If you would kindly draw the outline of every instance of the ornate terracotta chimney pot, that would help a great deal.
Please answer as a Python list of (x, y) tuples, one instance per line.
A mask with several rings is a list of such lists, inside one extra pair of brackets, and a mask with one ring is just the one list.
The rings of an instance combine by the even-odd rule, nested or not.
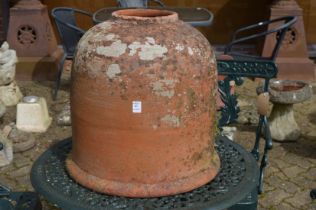
[(20, 61), (17, 66), (17, 77), (20, 79), (55, 79), (57, 61), (60, 57), (62, 50), (57, 48), (57, 42), (53, 32), (51, 23), (48, 14), (47, 6), (42, 4), (39, 0), (20, 0), (17, 4), (10, 9), (10, 20), (8, 34), (8, 41), (11, 47), (16, 50), (18, 56)]
[(53, 34), (52, 27), (48, 16), (47, 7), (43, 5), (40, 1), (36, 0), (20, 0), (15, 6), (11, 8), (10, 13), (10, 23), (8, 35), (8, 41), (11, 47), (17, 51), (17, 55), (27, 57), (42, 56), (46, 56), (52, 54), (56, 50), (57, 46), (56, 38)]
[[(276, 61), (279, 70), (278, 77), (282, 79), (301, 80), (315, 80), (315, 74), (314, 65), (313, 61), (308, 58), (308, 54), (305, 33), (303, 19), (302, 10), (296, 2), (295, 0), (277, 0), (272, 3), (270, 10), (271, 12), (270, 19), (272, 19), (284, 16), (297, 16), (298, 19), (294, 26), (290, 28), (286, 34)], [(274, 35), (268, 36), (265, 42), (263, 52), (263, 56), (269, 56), (276, 41), (278, 35)], [(271, 28), (276, 27), (271, 24)]]

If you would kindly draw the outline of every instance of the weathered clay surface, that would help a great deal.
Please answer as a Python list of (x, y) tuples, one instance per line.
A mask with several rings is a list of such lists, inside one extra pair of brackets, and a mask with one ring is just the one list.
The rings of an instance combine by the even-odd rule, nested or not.
[(21, 99), (23, 97), (21, 92), (15, 81), (14, 81), (8, 85), (2, 86), (0, 86), (0, 101), (1, 101), (7, 106), (13, 106), (17, 104)]
[(274, 104), (272, 111), (269, 118), (270, 125), (271, 137), (276, 140), (282, 141), (287, 140), (297, 140), (300, 136), (301, 131), (298, 125), (295, 120), (293, 110), (293, 105), (285, 104)]
[(160, 12), (149, 10), (137, 10), (136, 16), (132, 14), (123, 17), (120, 12), (116, 18), (98, 25), (87, 31), (79, 43), (72, 73), (71, 102), (71, 109), (74, 141), (72, 155), (66, 163), (71, 175), (80, 183), (99, 192), (135, 197), (145, 197), (169, 195), (191, 190), (204, 184), (212, 179), (216, 174), (219, 168), (219, 160), (214, 148), (215, 115), (216, 71), (216, 65), (214, 55), (207, 40), (197, 30), (177, 19), (177, 15), (167, 11)]

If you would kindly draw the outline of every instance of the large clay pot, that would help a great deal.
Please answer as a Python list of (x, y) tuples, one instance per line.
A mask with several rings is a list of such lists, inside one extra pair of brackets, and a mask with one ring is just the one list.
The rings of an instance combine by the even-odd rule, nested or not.
[(178, 14), (169, 11), (134, 9), (114, 11), (113, 19), (95, 26), (86, 33), (79, 42), (72, 73), (71, 102), (71, 109), (73, 128), (73, 147), (71, 155), (67, 161), (67, 167), (71, 176), (81, 184), (98, 192), (131, 197), (149, 197), (169, 195), (188, 191), (203, 185), (213, 179), (219, 170), (220, 160), (214, 148), (215, 119), (216, 67), (214, 55), (208, 42), (200, 32), (178, 19)]

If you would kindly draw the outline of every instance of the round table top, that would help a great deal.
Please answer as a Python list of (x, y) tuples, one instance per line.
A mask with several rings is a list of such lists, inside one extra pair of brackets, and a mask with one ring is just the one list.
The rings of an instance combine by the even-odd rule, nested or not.
[[(149, 7), (149, 9), (153, 9), (170, 10), (178, 13), (179, 17), (179, 19), (192, 25), (193, 26), (209, 26), (212, 24), (213, 18), (213, 14), (208, 10), (204, 8), (189, 8), (169, 7)], [(112, 7), (108, 8), (103, 8), (97, 11), (93, 14), (93, 19), (94, 23), (99, 23), (107, 20), (111, 18), (111, 15), (113, 11), (124, 9), (129, 9), (127, 8)]]
[(31, 182), (37, 192), (44, 196), (47, 200), (63, 209), (72, 210), (122, 209), (138, 210), (151, 209), (180, 209), (191, 210), (195, 209), (206, 210), (210, 210), (225, 209), (237, 203), (246, 197), (252, 191), (257, 188), (259, 174), (258, 166), (253, 156), (242, 147), (223, 136), (219, 136), (216, 141), (216, 148), (221, 160), (221, 168), (219, 173), (212, 181), (201, 187), (189, 192), (176, 195), (154, 198), (130, 198), (114, 196), (98, 193), (90, 190), (80, 185), (69, 176), (66, 170), (65, 164), (65, 160), (71, 150), (71, 139), (67, 139), (59, 142), (47, 150), (37, 159), (32, 168), (31, 175)]

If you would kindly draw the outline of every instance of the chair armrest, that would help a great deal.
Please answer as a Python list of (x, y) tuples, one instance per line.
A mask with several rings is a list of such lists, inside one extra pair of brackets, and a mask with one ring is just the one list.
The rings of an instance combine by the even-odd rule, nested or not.
[(218, 59), (217, 62), (217, 70), (219, 75), (223, 75), (233, 77), (243, 77), (262, 78), (266, 78), (268, 79), (276, 77), (278, 71), (276, 65), (273, 61), (260, 61), (238, 60), (222, 60)]
[(60, 11), (66, 11), (70, 13), (74, 16), (74, 13), (77, 13), (91, 17), (94, 15), (90, 13), (79, 9), (66, 7), (56, 7), (58, 8), (54, 8), (51, 13), (52, 17), (59, 23), (70, 28), (83, 34), (85, 33), (85, 31), (78, 27), (74, 25), (70, 24), (66, 22), (65, 22), (58, 17), (59, 16), (55, 14), (55, 12)]
[(253, 29), (258, 28), (269, 25), (270, 24), (276, 22), (285, 21), (286, 24), (280, 27), (276, 28), (277, 31), (283, 28), (286, 28), (290, 26), (292, 21), (294, 21), (293, 23), (296, 21), (292, 19), (296, 19), (296, 17), (288, 16), (284, 17), (278, 18), (272, 20), (262, 21), (258, 23), (254, 24), (244, 27), (240, 28), (234, 32), (232, 41), (233, 40), (235, 40), (238, 34), (241, 32)]
[[(293, 16), (288, 16), (284, 17), (278, 18), (275, 19), (261, 22), (248, 26), (241, 28), (234, 32), (232, 40), (226, 47), (224, 52), (226, 54), (230, 52), (233, 45), (257, 38), (266, 36), (269, 34), (273, 33), (280, 32), (284, 33), (287, 29), (295, 23), (297, 19), (297, 17)], [(276, 22), (282, 22), (283, 20), (284, 24), (275, 28), (259, 33), (239, 38), (236, 37), (239, 33), (253, 29), (258, 29), (266, 26)], [(282, 37), (281, 42), (283, 38), (284, 37)]]
[(72, 10), (75, 12), (85, 15), (91, 17), (93, 16), (93, 14), (86, 11), (84, 11), (79, 9), (73, 8)]

